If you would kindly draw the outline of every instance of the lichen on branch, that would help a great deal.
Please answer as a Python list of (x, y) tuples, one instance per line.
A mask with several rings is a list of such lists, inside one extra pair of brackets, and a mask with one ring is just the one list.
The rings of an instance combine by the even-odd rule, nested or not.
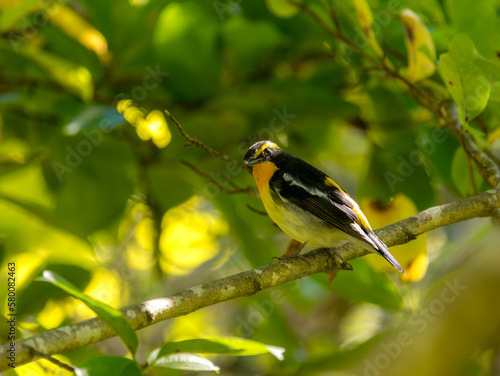
[[(256, 294), (262, 290), (270, 288), (318, 273), (323, 273), (346, 268), (338, 262), (339, 257), (332, 257), (332, 250), (321, 249), (309, 252), (304, 257), (308, 263), (300, 259), (288, 259), (243, 272), (184, 290), (173, 295), (151, 300), (125, 308), (121, 310), (134, 329), (138, 330), (165, 320), (188, 314), (202, 308), (237, 298)], [(440, 227), (475, 218), (493, 216), (500, 206), (500, 189), (496, 188), (477, 196), (447, 204), (430, 208), (406, 219), (380, 229), (376, 230), (377, 235), (389, 246), (404, 244), (427, 232)], [(15, 342), (16, 356), (16, 365), (21, 365), (40, 358), (40, 353), (48, 355), (57, 354), (83, 347), (116, 336), (112, 329), (96, 318), (71, 325), (55, 329)], [(368, 252), (350, 244), (335, 249), (335, 253), (345, 262), (363, 256)], [(8, 359), (3, 356), (0, 360), (0, 371), (8, 369)], [(7, 354), (10, 344), (0, 346), (0, 352)]]

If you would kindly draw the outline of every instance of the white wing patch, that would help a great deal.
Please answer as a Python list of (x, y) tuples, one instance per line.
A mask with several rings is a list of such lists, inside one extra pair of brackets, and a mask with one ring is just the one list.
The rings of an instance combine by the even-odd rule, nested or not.
[(327, 197), (327, 194), (313, 187), (308, 186), (301, 184), (301, 182), (294, 179), (292, 175), (289, 173), (284, 173), (283, 175), (283, 179), (291, 185), (294, 185), (299, 187), (303, 189), (313, 196), (326, 197)]

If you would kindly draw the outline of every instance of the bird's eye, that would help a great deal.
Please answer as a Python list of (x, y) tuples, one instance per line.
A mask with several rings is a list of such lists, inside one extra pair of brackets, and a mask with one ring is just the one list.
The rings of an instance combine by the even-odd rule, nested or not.
[(271, 152), (269, 148), (266, 148), (263, 152), (262, 151), (263, 155), (267, 157), (271, 155)]

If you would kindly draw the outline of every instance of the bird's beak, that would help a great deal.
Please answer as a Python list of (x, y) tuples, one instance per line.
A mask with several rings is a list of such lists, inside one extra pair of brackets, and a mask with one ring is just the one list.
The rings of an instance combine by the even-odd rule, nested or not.
[(245, 160), (245, 165), (250, 167), (262, 161), (262, 159), (260, 158), (254, 158), (253, 157), (249, 158), (246, 162)]

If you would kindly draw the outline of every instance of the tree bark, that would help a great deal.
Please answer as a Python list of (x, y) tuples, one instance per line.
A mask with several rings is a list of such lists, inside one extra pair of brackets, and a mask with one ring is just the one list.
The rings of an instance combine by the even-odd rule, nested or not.
[[(170, 296), (154, 299), (122, 309), (121, 311), (135, 330), (143, 328), (162, 321), (190, 313), (202, 308), (229, 300), (258, 293), (260, 291), (317, 273), (325, 273), (337, 269), (344, 269), (347, 265), (339, 263), (339, 257), (332, 257), (332, 251), (327, 249), (318, 249), (304, 255), (305, 260), (295, 258), (273, 263), (201, 285), (195, 286)], [(376, 230), (377, 235), (389, 246), (407, 243), (422, 234), (437, 228), (478, 217), (488, 217), (494, 215), (500, 206), (500, 187), (467, 199), (431, 208), (389, 226)], [(49, 355), (61, 353), (79, 348), (110, 338), (116, 335), (111, 329), (96, 317), (76, 324), (51, 330), (35, 336), (14, 342), (17, 366), (39, 359), (37, 352)], [(335, 253), (345, 262), (369, 253), (350, 244), (335, 249)], [(8, 369), (9, 359), (3, 355), (0, 359), (0, 371)], [(12, 345), (8, 343), (0, 347), (0, 354), (7, 354)]]

